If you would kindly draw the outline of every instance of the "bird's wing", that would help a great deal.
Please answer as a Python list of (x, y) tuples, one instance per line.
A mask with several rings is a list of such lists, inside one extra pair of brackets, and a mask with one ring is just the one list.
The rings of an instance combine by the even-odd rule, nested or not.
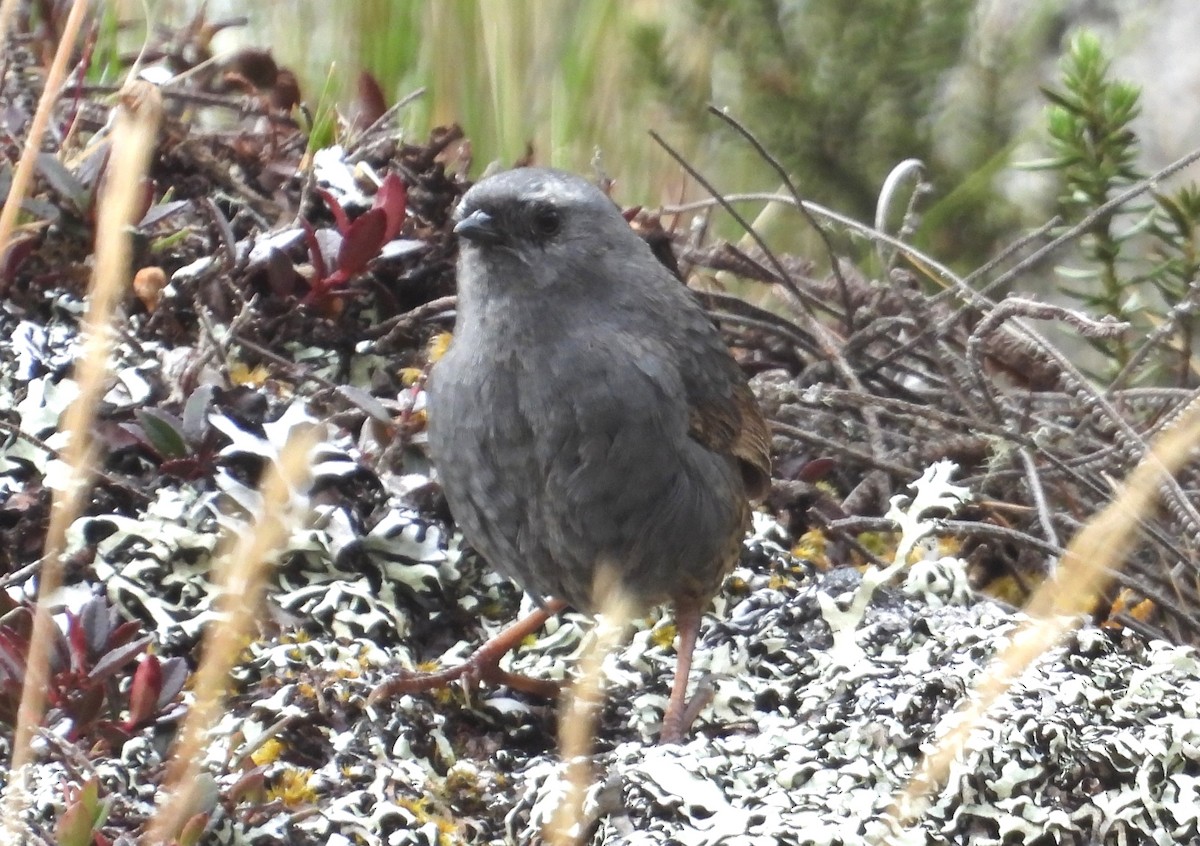
[(689, 403), (689, 436), (711, 451), (734, 456), (738, 460), (749, 498), (760, 499), (768, 493), (770, 482), (770, 434), (766, 423), (749, 388), (738, 372), (730, 393), (726, 397), (707, 391), (701, 396), (693, 396)]
[(688, 403), (689, 436), (713, 452), (733, 456), (738, 462), (750, 499), (760, 499), (768, 493), (770, 484), (770, 432), (743, 373), (710, 317), (701, 309), (695, 309), (690, 320), (683, 322), (682, 376)]

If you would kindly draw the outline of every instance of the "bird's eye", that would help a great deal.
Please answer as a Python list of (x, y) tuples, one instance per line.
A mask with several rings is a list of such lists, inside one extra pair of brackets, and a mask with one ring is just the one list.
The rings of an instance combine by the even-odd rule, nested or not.
[(530, 218), (532, 229), (536, 235), (547, 238), (555, 235), (561, 230), (561, 216), (558, 209), (548, 204), (536, 206), (533, 210)]

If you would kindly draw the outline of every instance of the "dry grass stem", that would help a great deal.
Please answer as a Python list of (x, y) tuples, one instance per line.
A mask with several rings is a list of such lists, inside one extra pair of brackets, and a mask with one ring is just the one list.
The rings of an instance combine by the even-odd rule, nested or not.
[(8, 35), (12, 19), (18, 4), (18, 0), (3, 0), (0, 4), (0, 61), (7, 59), (7, 51)]
[(560, 723), (559, 738), (560, 753), (566, 767), (567, 791), (544, 835), (549, 846), (574, 846), (580, 842), (585, 826), (584, 802), (587, 790), (592, 781), (592, 770), (588, 759), (596, 733), (598, 715), (603, 703), (603, 662), (619, 645), (623, 635), (635, 613), (636, 605), (620, 585), (615, 568), (605, 567), (598, 570), (596, 595), (603, 597), (595, 639), (580, 659), (578, 676), (572, 685)]
[[(89, 7), (87, 0), (74, 0), (52, 62), (47, 74), (45, 84), (29, 129), (3, 208), (0, 212), (0, 259), (7, 252), (19, 209), (28, 192), (37, 158), (42, 148), (42, 143), (51, 113), (63, 84), (67, 67), (86, 13)], [(14, 3), (6, 3), (0, 10), (5, 31), (0, 33), (0, 38), (5, 35)], [(7, 287), (7, 281), (0, 277), (0, 293)]]
[(1172, 427), (1162, 434), (1128, 477), (1127, 482), (1107, 507), (1090, 520), (1070, 543), (1055, 577), (1044, 582), (1025, 608), (1031, 620), (1015, 633), (1008, 647), (995, 658), (964, 705), (946, 719), (953, 727), (922, 764), (889, 810), (889, 817), (907, 826), (922, 814), (932, 793), (944, 784), (954, 760), (963, 754), (968, 739), (993, 704), (1028, 667), (1078, 624), (1079, 616), (1089, 611), (1138, 538), (1137, 524), (1155, 505), (1163, 480), (1179, 471), (1200, 441), (1200, 405), (1193, 403)]
[(271, 561), (286, 540), (297, 517), (288, 510), (292, 491), (304, 485), (309, 474), (311, 453), (317, 442), (316, 427), (292, 435), (261, 486), (262, 509), (252, 529), (240, 533), (229, 553), (216, 555), (217, 609), (220, 624), (210, 625), (205, 632), (201, 661), (194, 676), (195, 699), (187, 715), (171, 757), (171, 769), (163, 790), (167, 798), (149, 825), (144, 844), (169, 843), (197, 810), (196, 789), (199, 785), (205, 737), (218, 718), (224, 700), (229, 674), (254, 628)]
[(128, 227), (141, 195), (141, 188), (162, 116), (162, 103), (156, 95), (141, 98), (135, 105), (125, 104), (119, 111), (113, 135), (114, 152), (96, 230), (95, 263), (84, 326), (86, 340), (74, 374), (80, 393), (64, 414), (59, 427), (70, 436), (61, 457), (71, 471), (65, 486), (54, 492), (39, 581), (38, 596), (10, 766), (9, 792), (6, 798), (6, 817), (11, 820), (18, 819), (17, 805), (21, 804), (18, 773), (32, 758), (31, 742), (44, 714), (53, 621), (49, 606), (62, 582), (61, 559), (67, 529), (80, 513), (95, 468), (94, 453), (90, 436), (97, 407), (106, 387), (113, 315), (130, 277), (130, 239)]

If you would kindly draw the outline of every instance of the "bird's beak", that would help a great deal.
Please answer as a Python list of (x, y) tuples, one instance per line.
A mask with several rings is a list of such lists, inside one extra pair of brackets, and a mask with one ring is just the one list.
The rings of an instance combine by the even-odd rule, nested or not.
[(473, 242), (484, 244), (494, 244), (502, 240), (501, 233), (494, 218), (482, 210), (476, 210), (458, 222), (454, 228), (454, 232), (461, 237)]

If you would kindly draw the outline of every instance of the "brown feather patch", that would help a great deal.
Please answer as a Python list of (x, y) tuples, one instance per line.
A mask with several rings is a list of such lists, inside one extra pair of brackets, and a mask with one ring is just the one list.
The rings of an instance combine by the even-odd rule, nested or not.
[(730, 455), (738, 460), (748, 497), (754, 501), (765, 497), (770, 487), (770, 435), (768, 427), (748, 386), (736, 385), (730, 398), (691, 406), (689, 418), (689, 436), (713, 452)]

